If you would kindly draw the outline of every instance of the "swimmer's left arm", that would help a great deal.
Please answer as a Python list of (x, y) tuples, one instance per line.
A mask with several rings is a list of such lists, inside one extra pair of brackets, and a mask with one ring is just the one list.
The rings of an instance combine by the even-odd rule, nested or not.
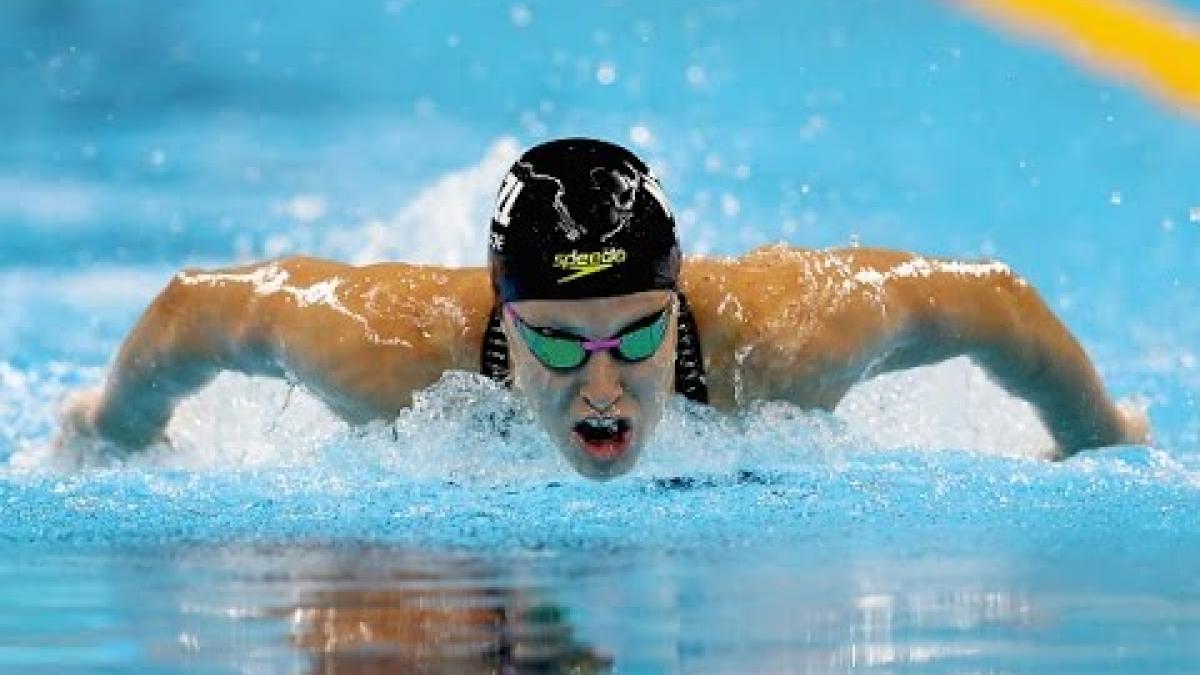
[(889, 370), (935, 362), (957, 355), (967, 355), (988, 372), (992, 379), (1009, 392), (1031, 403), (1055, 440), (1060, 458), (1083, 449), (1148, 441), (1149, 431), (1144, 413), (1129, 406), (1119, 406), (1109, 397), (1093, 364), (1077, 340), (1029, 283), (999, 263), (960, 263), (941, 261), (929, 274), (915, 274), (891, 283), (888, 293), (889, 308), (901, 308), (906, 317), (905, 345), (883, 368)]

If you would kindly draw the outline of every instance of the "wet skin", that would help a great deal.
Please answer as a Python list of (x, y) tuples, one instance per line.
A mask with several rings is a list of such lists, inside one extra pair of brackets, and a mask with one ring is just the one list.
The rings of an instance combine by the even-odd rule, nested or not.
[[(999, 263), (967, 263), (868, 248), (813, 250), (773, 245), (736, 258), (687, 258), (679, 280), (696, 320), (712, 406), (728, 412), (755, 400), (783, 400), (804, 408), (832, 410), (851, 387), (874, 375), (929, 364), (962, 355), (972, 358), (1001, 387), (1031, 404), (1057, 444), (1043, 455), (1058, 459), (1083, 449), (1149, 440), (1145, 412), (1112, 401), (1086, 353), (1031, 285)], [(59, 444), (98, 439), (132, 450), (160, 441), (176, 405), (224, 370), (294, 379), (352, 424), (392, 418), (412, 402), (413, 393), (436, 382), (446, 370), (478, 371), (484, 328), (495, 301), (486, 269), (429, 267), (397, 263), (354, 266), (302, 256), (223, 270), (184, 270), (156, 297), (120, 348), (102, 389), (75, 393), (65, 405)], [(575, 373), (551, 373), (535, 361), (506, 319), (517, 385), (531, 401), (550, 436), (578, 470), (591, 477), (614, 477), (632, 465), (662, 413), (662, 400), (671, 390), (675, 322), (661, 350), (645, 364), (623, 364), (604, 353), (594, 353), (584, 368)], [(554, 304), (544, 301), (515, 303), (527, 321), (603, 338), (665, 305), (669, 294), (662, 292)], [(569, 426), (608, 404), (631, 421), (629, 445), (607, 459), (581, 445)]]
[[(662, 345), (650, 358), (634, 363), (622, 361), (608, 351), (595, 351), (581, 367), (566, 371), (548, 369), (532, 355), (509, 316), (504, 322), (515, 386), (529, 402), (544, 429), (579, 473), (595, 479), (607, 479), (629, 471), (658, 423), (673, 386), (675, 351), (675, 295), (669, 291), (649, 291), (622, 296), (571, 301), (522, 301), (511, 305), (527, 324), (566, 331), (582, 337), (605, 339), (637, 320), (669, 307), (668, 329)], [(614, 444), (600, 448), (587, 442), (576, 429), (586, 418), (599, 418), (626, 420), (630, 431)]]

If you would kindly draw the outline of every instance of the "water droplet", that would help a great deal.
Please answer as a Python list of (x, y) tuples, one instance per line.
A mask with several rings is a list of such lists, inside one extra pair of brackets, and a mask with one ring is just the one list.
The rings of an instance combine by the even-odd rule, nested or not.
[(648, 21), (643, 20), (637, 22), (635, 25), (635, 31), (637, 34), (640, 41), (644, 43), (649, 42), (653, 36), (653, 25)]
[(597, 81), (602, 85), (607, 86), (612, 84), (616, 81), (617, 75), (616, 67), (610, 63), (603, 63), (597, 68), (596, 75)]
[(685, 72), (685, 79), (690, 86), (698, 88), (704, 86), (707, 82), (707, 74), (704, 68), (698, 65), (690, 65)]
[(532, 21), (532, 13), (526, 5), (518, 4), (510, 7), (510, 19), (514, 25), (520, 28), (528, 26)]
[(1192, 206), (1189, 211), (1189, 220), (1194, 223), (1200, 223), (1200, 206)]
[(640, 125), (630, 128), (630, 137), (633, 142), (640, 146), (646, 146), (653, 142), (653, 135), (647, 127)]
[(151, 165), (157, 168), (162, 167), (166, 160), (166, 155), (164, 151), (160, 149), (155, 149), (150, 154), (148, 160)]
[(724, 215), (728, 217), (736, 217), (740, 212), (740, 202), (732, 193), (724, 193), (721, 197), (721, 209)]
[(1118, 191), (1113, 191), (1110, 196), (1110, 203), (1115, 206), (1119, 206), (1122, 202), (1122, 194)]
[(301, 194), (294, 197), (284, 204), (284, 210), (290, 217), (303, 222), (309, 222), (319, 219), (326, 213), (327, 203), (323, 195), (311, 194)]

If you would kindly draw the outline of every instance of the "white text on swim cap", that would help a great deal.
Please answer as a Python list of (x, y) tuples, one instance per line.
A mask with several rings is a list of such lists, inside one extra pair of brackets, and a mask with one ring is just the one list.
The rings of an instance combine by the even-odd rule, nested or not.
[(554, 267), (571, 271), (571, 274), (558, 280), (559, 284), (570, 282), (597, 272), (609, 269), (614, 266), (625, 262), (627, 257), (625, 249), (621, 248), (607, 248), (601, 251), (581, 252), (574, 250), (569, 253), (554, 255)]

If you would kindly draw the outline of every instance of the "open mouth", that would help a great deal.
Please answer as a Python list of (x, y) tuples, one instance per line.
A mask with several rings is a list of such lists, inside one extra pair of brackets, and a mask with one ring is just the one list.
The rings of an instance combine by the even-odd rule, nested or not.
[(577, 439), (586, 452), (599, 459), (610, 460), (619, 456), (629, 446), (632, 434), (632, 425), (627, 418), (600, 416), (586, 417), (574, 425), (573, 431)]

